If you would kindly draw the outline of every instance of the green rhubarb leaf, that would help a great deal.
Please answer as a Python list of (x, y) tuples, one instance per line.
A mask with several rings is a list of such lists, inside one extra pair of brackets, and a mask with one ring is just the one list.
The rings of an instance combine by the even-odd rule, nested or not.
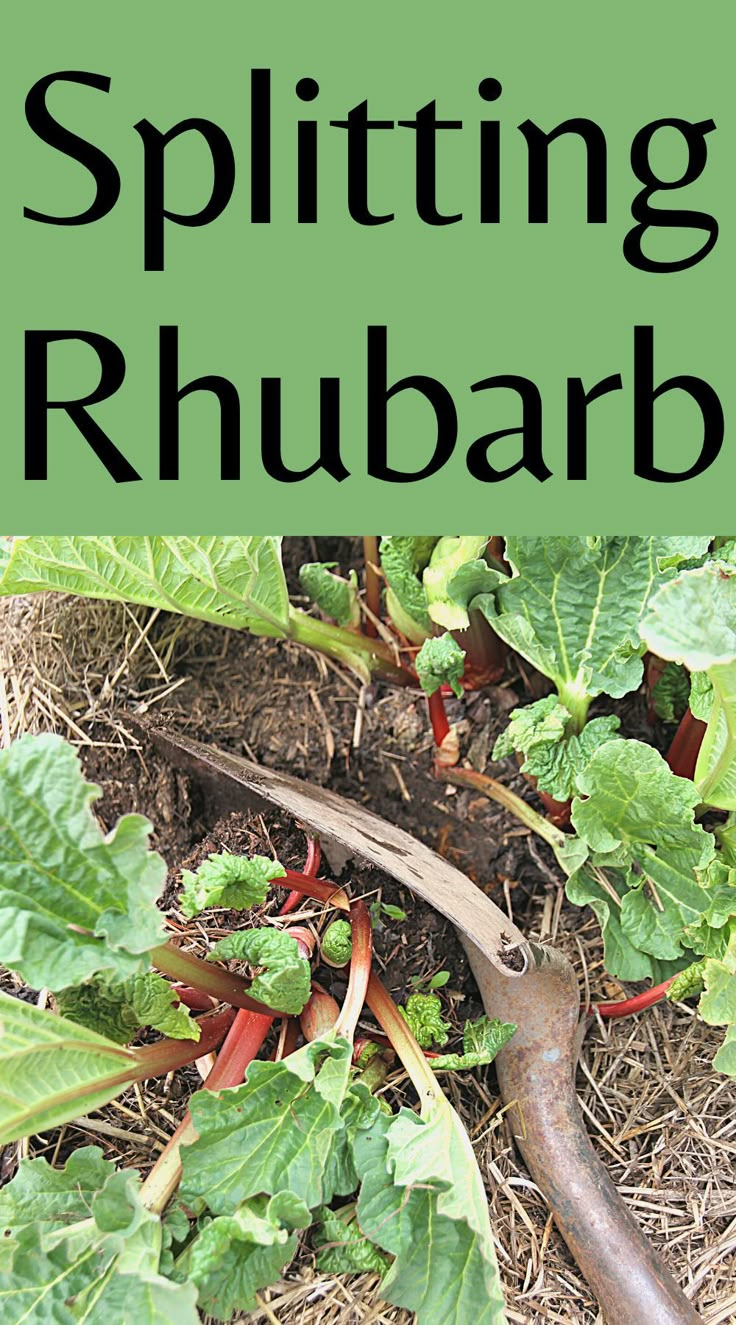
[(447, 631), (468, 629), (469, 621), (466, 605), (457, 597), (457, 585), (453, 594), (449, 593), (449, 586), (458, 571), (468, 562), (475, 563), (479, 558), (488, 541), (487, 536), (440, 537), (432, 552), (429, 563), (423, 574), (423, 581), (429, 615), (432, 621)]
[(501, 1022), (499, 1019), (483, 1016), (475, 1021), (466, 1022), (463, 1033), (463, 1053), (442, 1055), (432, 1059), (432, 1070), (465, 1070), (485, 1065), (493, 1061), (497, 1054), (511, 1038), (516, 1028), (515, 1024)]
[(126, 1083), (126, 1076), (135, 1077), (136, 1059), (131, 1052), (80, 1025), (0, 992), (0, 1144), (52, 1128), (101, 1106), (119, 1094)]
[(380, 555), (381, 567), (387, 583), (386, 604), (388, 615), (401, 633), (412, 642), (419, 644), (432, 632), (432, 623), (428, 610), (426, 593), (422, 582), (421, 575), (429, 560), (432, 549), (437, 541), (435, 536), (383, 536), (380, 543)]
[(639, 618), (654, 588), (675, 573), (675, 562), (707, 551), (708, 538), (621, 537), (510, 537), (506, 541), (506, 556), (515, 574), (493, 593), (479, 594), (471, 606), (482, 610), (499, 636), (554, 682), (563, 701), (582, 727), (590, 697), (602, 693), (619, 698), (640, 685), (642, 672)]
[(357, 575), (352, 569), (347, 580), (332, 573), (338, 562), (316, 562), (302, 564), (299, 571), (299, 583), (311, 601), (316, 604), (323, 613), (334, 620), (340, 626), (360, 626), (360, 612)]
[(254, 978), (249, 991), (252, 997), (275, 1010), (292, 1015), (299, 1014), (309, 999), (311, 991), (311, 969), (308, 961), (300, 955), (296, 940), (288, 934), (274, 929), (261, 928), (234, 932), (215, 944), (207, 960), (232, 959), (247, 961), (251, 966), (267, 968)]
[(710, 562), (697, 569), (683, 572), (653, 595), (641, 624), (641, 634), (648, 647), (662, 657), (685, 664), (693, 673), (706, 673), (712, 689), (712, 704), (707, 716), (707, 727), (697, 760), (694, 779), (703, 801), (719, 809), (736, 810), (736, 571), (720, 562)]
[(125, 978), (149, 967), (147, 952), (163, 938), (162, 915), (155, 905), (166, 878), (166, 866), (161, 857), (147, 850), (151, 825), (139, 815), (126, 815), (105, 838), (90, 808), (101, 792), (85, 781), (76, 752), (58, 736), (29, 734), (0, 752), (0, 961), (20, 973), (31, 986), (57, 990), (99, 974)]
[(183, 916), (192, 917), (209, 908), (216, 907), (246, 909), (264, 904), (271, 880), (287, 876), (280, 862), (258, 855), (248, 858), (223, 851), (219, 853), (211, 853), (195, 872), (187, 870), (182, 872), (182, 891), (179, 898), (179, 906)]
[(703, 977), (704, 962), (700, 961), (691, 964), (676, 975), (666, 992), (667, 999), (671, 1001), (680, 1001), (700, 994), (704, 988)]
[(621, 722), (613, 715), (592, 719), (577, 733), (570, 713), (554, 694), (532, 704), (512, 711), (508, 727), (500, 734), (493, 751), (493, 758), (497, 760), (516, 753), (524, 755), (523, 772), (536, 778), (539, 789), (561, 802), (569, 800), (577, 789), (577, 779), (598, 747), (616, 737)]
[(319, 1272), (326, 1275), (360, 1273), (374, 1273), (382, 1276), (391, 1264), (390, 1258), (362, 1233), (355, 1216), (355, 1205), (351, 1204), (335, 1213), (327, 1207), (320, 1207), (314, 1214), (318, 1222), (313, 1239), (317, 1252), (316, 1267)]
[(0, 1229), (11, 1230), (15, 1236), (26, 1226), (37, 1226), (44, 1234), (84, 1219), (89, 1215), (92, 1199), (115, 1170), (114, 1164), (104, 1158), (99, 1147), (85, 1146), (73, 1152), (62, 1169), (53, 1168), (45, 1158), (22, 1159), (15, 1177), (0, 1192)]
[(50, 1230), (39, 1224), (28, 1224), (0, 1242), (0, 1307), (4, 1324), (19, 1325), (33, 1321), (47, 1321), (59, 1325), (102, 1325), (108, 1321), (135, 1321), (137, 1325), (197, 1325), (196, 1290), (194, 1284), (176, 1284), (160, 1275), (161, 1221), (141, 1205), (137, 1175), (131, 1172), (118, 1172), (111, 1174), (93, 1197), (84, 1219)]
[(405, 1005), (398, 1009), (421, 1048), (428, 1049), (436, 1045), (444, 1045), (447, 1041), (451, 1027), (442, 1018), (442, 1001), (435, 993), (413, 993), (408, 998)]
[(655, 713), (660, 720), (670, 723), (676, 723), (680, 721), (687, 709), (690, 697), (690, 676), (684, 667), (676, 663), (668, 662), (652, 689), (652, 701)]
[(333, 1194), (325, 1184), (325, 1170), (336, 1133), (342, 1130), (341, 1108), (349, 1083), (351, 1045), (344, 1039), (332, 1035), (306, 1045), (280, 1063), (253, 1061), (248, 1069), (244, 1085), (217, 1093), (200, 1091), (191, 1098), (191, 1116), (199, 1139), (182, 1151), (183, 1174), (180, 1197), (188, 1205), (203, 1197), (213, 1214), (233, 1214), (240, 1204), (254, 1196), (288, 1191), (311, 1208), (329, 1201)]
[(176, 1279), (189, 1277), (198, 1288), (198, 1303), (200, 1310), (222, 1321), (257, 1309), (257, 1293), (275, 1282), (296, 1251), (297, 1240), (293, 1233), (294, 1229), (307, 1227), (312, 1220), (308, 1208), (290, 1192), (281, 1192), (271, 1198), (257, 1197), (241, 1204), (232, 1215), (220, 1216), (203, 1223), (200, 1231), (176, 1263)]
[[(640, 742), (618, 739), (599, 747), (578, 779), (580, 795), (572, 803), (572, 821), (581, 842), (589, 849), (585, 871), (616, 869), (626, 885), (621, 897), (620, 918), (622, 932), (635, 948), (665, 962), (679, 959), (685, 950), (685, 927), (697, 923), (710, 906), (710, 895), (697, 876), (714, 857), (715, 841), (693, 818), (701, 796), (691, 781), (675, 776), (655, 749)], [(575, 886), (568, 885), (569, 900), (577, 900)]]
[(418, 1325), (465, 1325), (469, 1319), (480, 1325), (504, 1325), (504, 1306), (485, 1192), (468, 1137), (458, 1118), (440, 1091), (421, 1119), (404, 1108), (394, 1119), (379, 1112), (368, 1130), (358, 1133), (355, 1146), (356, 1166), (363, 1177), (357, 1207), (358, 1224), (365, 1236), (396, 1258), (382, 1281), (381, 1294), (389, 1302), (417, 1313)]
[(709, 958), (703, 962), (702, 975), (705, 990), (700, 999), (699, 1010), (702, 1017), (710, 1025), (727, 1027), (724, 1042), (714, 1058), (714, 1067), (730, 1075), (736, 1076), (736, 929), (734, 929), (727, 949), (722, 960)]
[(450, 634), (426, 639), (415, 659), (416, 671), (423, 690), (430, 697), (444, 684), (450, 685), (456, 697), (460, 698), (462, 694), (461, 679), (464, 671), (465, 653)]
[(624, 931), (621, 916), (621, 902), (628, 890), (625, 874), (607, 867), (604, 871), (586, 864), (575, 870), (567, 881), (566, 896), (575, 906), (591, 906), (600, 926), (604, 944), (604, 959), (606, 970), (623, 981), (637, 981), (651, 979), (653, 984), (662, 983), (687, 962), (686, 956), (678, 962), (663, 962), (640, 950)]
[(280, 556), (281, 539), (273, 536), (108, 536), (46, 537), (32, 536), (15, 539), (5, 568), (0, 561), (0, 595), (56, 590), (99, 599), (133, 602), (260, 634), (285, 637), (289, 627), (289, 598)]
[(59, 991), (56, 1000), (60, 1015), (87, 1027), (118, 1043), (127, 1044), (139, 1029), (146, 1027), (158, 1030), (169, 1038), (199, 1040), (200, 1027), (184, 1004), (180, 1002), (170, 983), (157, 973), (150, 971), (121, 982), (107, 982), (97, 979)]

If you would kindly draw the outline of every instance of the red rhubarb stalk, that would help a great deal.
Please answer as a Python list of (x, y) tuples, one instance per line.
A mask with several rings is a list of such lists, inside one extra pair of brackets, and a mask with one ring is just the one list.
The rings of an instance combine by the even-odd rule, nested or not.
[(673, 982), (674, 976), (662, 983), (628, 999), (617, 1002), (596, 1004), (595, 1008), (602, 1017), (612, 1019), (635, 1014), (652, 1006), (664, 999), (669, 988)]
[[(321, 861), (321, 848), (319, 838), (309, 836), (307, 854), (303, 874), (311, 878), (316, 877)], [(302, 894), (294, 888), (289, 894), (280, 911), (281, 916), (287, 915), (299, 904)]]
[[(237, 1014), (215, 1063), (204, 1084), (204, 1088), (214, 1091), (242, 1084), (247, 1066), (256, 1057), (275, 1018), (241, 1010)], [(179, 1184), (182, 1170), (180, 1152), (181, 1144), (191, 1144), (197, 1135), (188, 1110), (182, 1122), (167, 1144), (141, 1188), (141, 1197), (145, 1207), (155, 1213), (162, 1213)]]
[(666, 756), (666, 761), (675, 775), (692, 779), (701, 745), (706, 729), (706, 724), (695, 717), (688, 707), (679, 725)]
[(372, 952), (372, 931), (369, 913), (364, 901), (351, 904), (350, 913), (350, 921), (352, 932), (352, 949), (348, 987), (340, 1015), (335, 1025), (335, 1032), (351, 1040), (354, 1038), (356, 1028), (366, 997), (371, 972)]

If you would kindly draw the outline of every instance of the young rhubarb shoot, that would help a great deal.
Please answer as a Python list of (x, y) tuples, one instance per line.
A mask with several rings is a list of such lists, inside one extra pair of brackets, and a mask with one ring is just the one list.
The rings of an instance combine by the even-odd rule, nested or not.
[(337, 919), (328, 925), (322, 937), (320, 948), (321, 960), (327, 965), (334, 968), (342, 968), (350, 962), (352, 951), (352, 928), (348, 921)]
[(347, 580), (333, 573), (337, 565), (336, 562), (315, 563), (304, 563), (299, 569), (299, 581), (306, 594), (326, 616), (335, 621), (338, 626), (356, 629), (360, 626), (360, 609), (356, 571), (351, 571)]
[(263, 969), (256, 974), (250, 986), (251, 996), (271, 1009), (290, 1015), (300, 1014), (309, 997), (311, 984), (310, 962), (300, 955), (296, 939), (287, 933), (275, 929), (255, 928), (235, 931), (216, 943), (208, 957), (208, 961), (233, 959), (248, 962), (250, 966)]
[(578, 735), (571, 715), (554, 694), (511, 712), (509, 724), (497, 739), (493, 752), (493, 760), (499, 760), (514, 754), (523, 755), (522, 772), (534, 780), (538, 790), (560, 803), (568, 802), (576, 791), (577, 779), (597, 747), (616, 737), (620, 723), (618, 717), (610, 716), (592, 719)]
[(442, 1002), (435, 993), (412, 993), (408, 998), (405, 1006), (399, 1007), (399, 1012), (405, 1020), (421, 1048), (426, 1049), (446, 1044), (451, 1028), (442, 1018)]

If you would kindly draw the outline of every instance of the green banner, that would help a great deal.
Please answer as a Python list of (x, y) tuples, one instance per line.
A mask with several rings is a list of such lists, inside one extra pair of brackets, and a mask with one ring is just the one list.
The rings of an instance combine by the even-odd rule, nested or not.
[(308, 0), (293, 3), (59, 4), (43, 1), (6, 17), (4, 99), (5, 274), (2, 322), (5, 418), (0, 527), (30, 533), (341, 532), (368, 524), (410, 532), (492, 525), (499, 510), (506, 532), (667, 532), (731, 527), (736, 466), (730, 422), (733, 394), (733, 8), (666, 3), (462, 3)]

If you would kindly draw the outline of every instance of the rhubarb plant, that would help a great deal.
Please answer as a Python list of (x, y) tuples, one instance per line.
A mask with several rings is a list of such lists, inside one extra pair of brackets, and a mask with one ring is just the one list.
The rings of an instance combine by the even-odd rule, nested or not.
[[(264, 857), (210, 856), (183, 878), (183, 910), (190, 917), (225, 907), (261, 911), (272, 883), (301, 888), (309, 896), (347, 909), (337, 944), (350, 966), (342, 1009), (326, 994), (327, 1013), (301, 1048), (294, 1039), (295, 1017), (313, 1003), (309, 931), (268, 926), (236, 928), (213, 945), (207, 962), (166, 944), (156, 898), (167, 872), (161, 859), (147, 849), (147, 821), (129, 815), (104, 837), (91, 811), (98, 790), (85, 782), (75, 752), (56, 737), (25, 737), (0, 756), (0, 877), (7, 924), (0, 936), (0, 957), (52, 992), (55, 1012), (0, 993), (0, 1142), (48, 1130), (106, 1104), (131, 1083), (173, 1070), (222, 1047), (208, 1078), (143, 1184), (135, 1171), (117, 1170), (93, 1146), (77, 1150), (60, 1169), (43, 1158), (21, 1161), (17, 1177), (0, 1194), (0, 1285), (4, 1320), (99, 1321), (134, 1316), (146, 1325), (197, 1320), (203, 1311), (225, 1322), (257, 1308), (259, 1291), (276, 1280), (295, 1253), (299, 1233), (313, 1225), (324, 1256), (327, 1230), (346, 1229), (344, 1269), (377, 1268), (386, 1301), (414, 1310), (421, 1325), (464, 1321), (470, 1302), (487, 1325), (504, 1322), (503, 1303), (485, 1194), (469, 1141), (410, 1028), (414, 1023), (424, 1043), (446, 1040), (439, 996), (411, 994), (404, 1017), (371, 972), (372, 932), (369, 910), (326, 881), (291, 871)], [(379, 1045), (368, 1063), (353, 1041), (366, 1001), (412, 1079), (422, 1102), (420, 1116), (404, 1108), (393, 1118), (372, 1092), (385, 1080), (389, 1062)], [(464, 1030), (462, 1052), (435, 1059), (443, 1070), (465, 1070), (489, 1062), (515, 1029), (484, 1018)], [(277, 1014), (286, 1029), (271, 1060), (257, 1058)], [(142, 1025), (161, 1029), (167, 1036), (140, 1046), (135, 1041)], [(192, 1018), (201, 997), (213, 1010)], [(249, 977), (226, 968), (222, 962), (247, 967)], [(160, 971), (189, 983), (174, 988)]]

